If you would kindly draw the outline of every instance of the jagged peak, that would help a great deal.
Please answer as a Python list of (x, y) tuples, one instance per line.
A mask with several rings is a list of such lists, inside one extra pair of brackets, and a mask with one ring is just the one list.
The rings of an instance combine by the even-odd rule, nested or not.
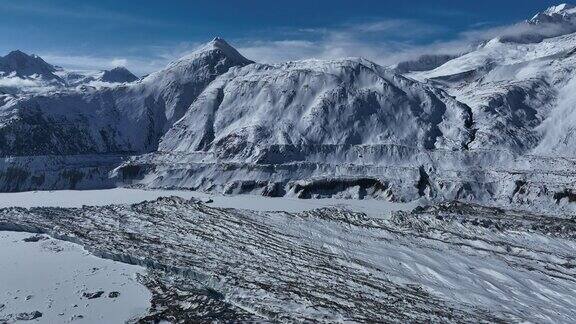
[(4, 57), (5, 60), (20, 60), (18, 61), (32, 60), (36, 61), (41, 62), (52, 67), (51, 65), (47, 63), (39, 56), (35, 54), (28, 54), (22, 51), (17, 49), (10, 52), (5, 56)]
[(20, 57), (24, 58), (41, 59), (38, 55), (34, 54), (28, 54), (18, 49), (10, 52), (4, 57), (6, 58), (13, 57), (15, 58)]
[(543, 12), (546, 14), (561, 14), (567, 11), (571, 11), (571, 10), (576, 8), (576, 6), (571, 4), (563, 3), (555, 6), (552, 6), (548, 8)]
[(20, 50), (17, 49), (10, 52), (5, 56), (7, 57), (28, 57), (29, 55)]
[(138, 80), (138, 77), (135, 75), (125, 67), (119, 66), (109, 70), (105, 70), (100, 78), (101, 81), (110, 82), (120, 83), (127, 82), (132, 82)]
[(122, 66), (119, 66), (115, 67), (113, 69), (109, 70), (109, 72), (120, 71), (125, 72), (127, 72), (125, 71), (130, 72), (126, 67)]
[(193, 52), (183, 57), (175, 62), (186, 61), (191, 59), (195, 59), (200, 56), (204, 55), (213, 51), (219, 51), (227, 57), (240, 63), (248, 64), (253, 62), (246, 58), (227, 42), (223, 38), (219, 37), (215, 37), (211, 42), (206, 43)]
[[(0, 58), (0, 63), (1, 69), (5, 72), (16, 72), (23, 75), (40, 74), (50, 74), (56, 71), (56, 68), (43, 60), (40, 56), (33, 54), (30, 55), (20, 50), (15, 50)], [(54, 77), (52, 74), (50, 77)]]
[(569, 20), (573, 20), (576, 15), (576, 6), (571, 4), (564, 3), (554, 6), (552, 6), (543, 11), (538, 13), (532, 17), (529, 21), (531, 23), (557, 23)]
[(213, 40), (207, 43), (200, 47), (197, 51), (220, 49), (226, 51), (227, 51), (231, 50), (236, 51), (231, 45), (226, 42), (223, 38), (219, 37), (215, 37)]

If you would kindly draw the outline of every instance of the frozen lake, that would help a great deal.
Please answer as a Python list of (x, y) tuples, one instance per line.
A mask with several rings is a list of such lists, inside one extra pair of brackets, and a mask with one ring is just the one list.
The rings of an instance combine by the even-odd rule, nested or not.
[(142, 285), (136, 281), (137, 274), (145, 271), (142, 267), (134, 266), (95, 257), (78, 245), (54, 239), (44, 235), (38, 236), (28, 233), (0, 231), (0, 323), (10, 323), (27, 318), (40, 323), (65, 323), (78, 321), (82, 323), (123, 323), (136, 316), (146, 314), (150, 303), (151, 293)]
[(74, 190), (22, 192), (18, 193), (0, 193), (0, 208), (7, 207), (80, 207), (84, 205), (98, 206), (112, 204), (135, 203), (147, 200), (152, 200), (164, 196), (178, 196), (188, 199), (192, 197), (204, 200), (209, 199), (213, 200), (212, 206), (230, 208), (246, 209), (264, 211), (278, 211), (297, 212), (331, 206), (340, 206), (364, 213), (374, 217), (385, 217), (393, 210), (409, 210), (416, 207), (419, 203), (394, 203), (378, 200), (315, 199), (279, 198), (273, 198), (254, 195), (238, 195), (234, 196), (214, 195), (199, 192), (174, 190), (148, 190), (121, 188), (78, 191)]

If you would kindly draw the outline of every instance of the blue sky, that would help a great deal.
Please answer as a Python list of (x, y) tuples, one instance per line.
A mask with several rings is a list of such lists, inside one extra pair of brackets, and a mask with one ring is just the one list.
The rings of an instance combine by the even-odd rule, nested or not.
[(215, 36), (223, 37), (249, 58), (257, 61), (270, 62), (317, 57), (364, 56), (382, 64), (390, 64), (424, 51), (431, 52), (455, 51), (477, 38), (524, 19), (558, 2), (543, 0), (487, 0), (481, 1), (457, 0), (413, 0), (409, 1), (375, 0), (304, 0), (279, 1), (245, 0), (180, 1), (176, 0), (136, 1), (100, 0), (96, 1), (42, 0), (0, 0), (0, 30), (0, 52), (5, 53), (16, 48), (41, 55), (49, 62), (76, 69), (101, 69), (123, 64), (140, 75), (163, 67), (169, 61), (186, 53)]

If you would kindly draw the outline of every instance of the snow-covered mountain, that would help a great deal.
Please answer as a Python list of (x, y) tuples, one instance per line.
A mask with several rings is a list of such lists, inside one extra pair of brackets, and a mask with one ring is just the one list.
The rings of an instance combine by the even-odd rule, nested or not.
[[(471, 108), (475, 119), (476, 139), (471, 148), (489, 147), (514, 151), (518, 153), (576, 158), (576, 148), (572, 134), (576, 125), (576, 120), (572, 115), (576, 102), (574, 92), (576, 53), (576, 33), (546, 39), (538, 43), (524, 44), (505, 42), (498, 38), (492, 40), (476, 50), (450, 61), (435, 69), (429, 71), (413, 73), (408, 76), (422, 81), (426, 81), (444, 89)], [(555, 7), (545, 12), (552, 12)]]
[(136, 76), (124, 67), (117, 67), (111, 70), (107, 70), (103, 71), (101, 76), (97, 80), (99, 81), (113, 83), (117, 83), (132, 82), (138, 80), (138, 77)]
[[(470, 114), (469, 109), (437, 89), (409, 80), (366, 60), (311, 61), (293, 62), (273, 66), (254, 64), (231, 71), (209, 85), (193, 104), (187, 112), (161, 140), (160, 150), (174, 152), (212, 151), (221, 157), (261, 163), (282, 163), (305, 159), (308, 149), (320, 150), (364, 145), (383, 146), (407, 146), (422, 149), (463, 149), (471, 139), (469, 128)], [(285, 150), (287, 154), (278, 155)]]
[(65, 81), (58, 75), (58, 68), (47, 63), (43, 59), (36, 55), (29, 55), (21, 51), (17, 50), (11, 52), (5, 56), (0, 58), (0, 93), (11, 94), (30, 92), (46, 92), (60, 88), (65, 85)]
[(576, 6), (574, 5), (564, 3), (556, 6), (553, 6), (543, 11), (538, 13), (528, 21), (531, 23), (537, 24), (546, 23), (568, 23), (572, 24), (576, 23)]
[(5, 75), (14, 75), (20, 77), (41, 77), (45, 79), (60, 79), (53, 73), (57, 71), (55, 67), (45, 62), (43, 59), (36, 55), (29, 55), (21, 51), (17, 50), (11, 52), (5, 56), (0, 58), (0, 71)]
[(50, 64), (46, 62), (40, 57), (34, 54), (30, 55), (18, 50), (11, 52), (5, 56), (0, 58), (0, 93), (17, 95), (28, 94), (35, 94), (37, 95), (60, 91), (61, 92), (72, 90), (76, 87), (80, 86), (103, 87), (112, 87), (119, 83), (133, 82), (140, 79), (123, 67), (117, 67), (111, 70), (97, 71), (70, 71)]
[(77, 89), (67, 89), (47, 94), (28, 94), (20, 96), (3, 96), (4, 103), (0, 110), (2, 121), (0, 125), (0, 155), (5, 156), (99, 154), (129, 154), (150, 152), (157, 148), (159, 139), (175, 120), (179, 119), (197, 96), (212, 80), (233, 66), (246, 64), (250, 62), (236, 53), (222, 40), (215, 40), (196, 52), (173, 63), (165, 69), (153, 74), (138, 82), (110, 87), (81, 87)]
[[(574, 98), (575, 33), (566, 33), (574, 10), (572, 6), (562, 5), (547, 10), (522, 25), (521, 35), (533, 34), (543, 39), (536, 41), (530, 36), (515, 42), (506, 34), (488, 41), (474, 50), (458, 56), (424, 56), (419, 60), (389, 69), (363, 59), (311, 60), (270, 65), (255, 63), (245, 58), (220, 37), (143, 79), (107, 87), (89, 86), (67, 87), (50, 92), (2, 95), (0, 112), (0, 154), (4, 159), (0, 176), (5, 190), (79, 186), (84, 188), (117, 184), (156, 187), (176, 187), (237, 193), (248, 192), (279, 196), (292, 195), (305, 198), (314, 196), (375, 197), (393, 200), (410, 200), (422, 197), (439, 200), (462, 199), (496, 203), (547, 204), (570, 209), (569, 201), (575, 200), (576, 166)], [(548, 29), (553, 25), (564, 32), (550, 38), (538, 28)], [(117, 167), (108, 177), (105, 170), (112, 165)], [(45, 156), (60, 156), (56, 163)], [(544, 16), (555, 18), (544, 22)], [(65, 165), (66, 175), (59, 171)]]
[(125, 67), (116, 67), (110, 70), (94, 71), (71, 71), (60, 69), (55, 73), (64, 80), (66, 87), (75, 87), (83, 85), (90, 86), (113, 86), (119, 83), (131, 83), (140, 79)]

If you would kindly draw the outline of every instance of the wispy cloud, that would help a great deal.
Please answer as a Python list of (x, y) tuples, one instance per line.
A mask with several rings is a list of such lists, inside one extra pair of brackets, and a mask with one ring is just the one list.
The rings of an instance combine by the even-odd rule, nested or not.
[[(424, 12), (430, 15), (441, 17), (467, 17), (474, 16), (472, 15), (474, 14), (469, 11), (463, 11), (451, 8), (426, 8), (428, 9), (424, 9)], [(422, 10), (421, 7), (420, 10)]]
[(74, 19), (91, 20), (99, 20), (111, 22), (118, 22), (124, 24), (130, 24), (143, 25), (157, 27), (168, 27), (175, 26), (173, 23), (156, 19), (149, 17), (143, 17), (131, 14), (108, 10), (102, 8), (79, 3), (67, 7), (61, 6), (51, 6), (43, 2), (19, 1), (13, 1), (9, 2), (5, 1), (0, 6), (0, 12), (11, 13), (17, 13), (25, 15), (34, 15), (56, 17), (61, 17)]
[(126, 67), (128, 64), (128, 60), (124, 58), (114, 58), (113, 60), (112, 58), (111, 65), (114, 67)]
[[(567, 28), (557, 25), (540, 25), (536, 26), (524, 23), (492, 27), (488, 25), (477, 25), (456, 35), (453, 39), (437, 41), (426, 41), (430, 39), (437, 39), (444, 35), (445, 29), (441, 26), (429, 24), (413, 20), (393, 19), (382, 19), (357, 22), (349, 22), (328, 27), (283, 29), (267, 33), (268, 40), (255, 36), (228, 40), (246, 57), (255, 61), (265, 63), (272, 63), (313, 58), (328, 59), (347, 57), (363, 57), (383, 65), (389, 65), (416, 58), (423, 54), (458, 54), (469, 50), (486, 40), (496, 37), (514, 39), (518, 41), (534, 41), (533, 37), (548, 37), (570, 32)], [(103, 56), (73, 56), (54, 53), (39, 53), (49, 62), (73, 69), (107, 69), (120, 65), (125, 66), (137, 74), (143, 75), (162, 68), (175, 59), (183, 56), (198, 47), (200, 43), (182, 42), (177, 44), (147, 45), (134, 49), (123, 49), (125, 55)], [(527, 35), (532, 35), (528, 39), (524, 39)]]
[(290, 38), (279, 40), (264, 41), (260, 40), (241, 40), (238, 45), (239, 51), (249, 58), (259, 62), (270, 63), (311, 58), (326, 59), (345, 57), (364, 57), (381, 64), (393, 64), (397, 59), (395, 55), (415, 47), (414, 42), (429, 37), (433, 37), (446, 31), (442, 26), (427, 24), (413, 20), (401, 19), (382, 19), (355, 23), (348, 23), (328, 28), (313, 28), (284, 31)]
[(125, 54), (121, 56), (113, 55), (71, 55), (59, 52), (40, 52), (38, 55), (51, 64), (63, 67), (70, 70), (85, 71), (91, 71), (106, 70), (120, 66), (128, 68), (131, 72), (141, 76), (164, 68), (168, 63), (178, 58), (182, 57), (199, 47), (202, 43), (192, 42), (181, 42), (176, 44), (169, 44), (152, 46), (148, 45), (137, 48), (128, 48), (121, 51)]
[(51, 64), (63, 67), (70, 70), (81, 71), (91, 71), (106, 70), (120, 66), (126, 67), (136, 74), (143, 75), (164, 67), (167, 61), (166, 59), (153, 59), (147, 56), (137, 57), (118, 57), (71, 55), (56, 53), (41, 53), (40, 55), (43, 59)]
[(14, 76), (2, 76), (0, 79), (0, 89), (5, 92), (11, 93), (12, 92), (46, 92), (51, 91), (56, 89), (56, 87), (42, 80), (26, 79)]
[[(384, 20), (375, 22), (365, 23), (330, 29), (308, 30), (300, 30), (302, 38), (294, 37), (289, 39), (268, 41), (245, 41), (239, 46), (240, 51), (253, 60), (270, 63), (311, 58), (328, 59), (342, 57), (364, 57), (382, 65), (391, 65), (402, 61), (415, 59), (423, 54), (458, 54), (474, 48), (485, 41), (498, 37), (505, 41), (526, 42), (535, 42), (547, 37), (552, 37), (576, 31), (573, 25), (551, 24), (541, 24), (535, 25), (522, 22), (515, 24), (491, 27), (489, 24), (477, 25), (456, 35), (453, 39), (420, 43), (412, 41), (423, 32), (428, 33), (428, 37), (441, 33), (443, 28), (407, 20)], [(311, 39), (301, 40), (307, 36), (303, 33), (314, 33), (320, 37)], [(366, 34), (385, 34), (378, 39), (367, 38)], [(402, 33), (393, 37), (385, 37), (387, 33)], [(299, 36), (293, 32), (292, 36)]]

